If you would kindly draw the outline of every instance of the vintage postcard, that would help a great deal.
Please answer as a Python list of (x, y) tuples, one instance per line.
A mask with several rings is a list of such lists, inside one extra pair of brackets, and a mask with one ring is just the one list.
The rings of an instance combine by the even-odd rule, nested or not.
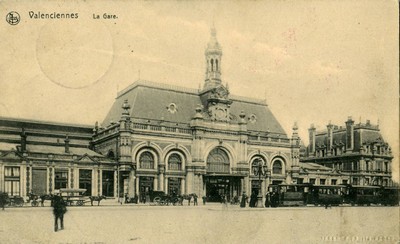
[(0, 243), (399, 243), (399, 7), (397, 1), (263, 1), (6, 1), (0, 3)]

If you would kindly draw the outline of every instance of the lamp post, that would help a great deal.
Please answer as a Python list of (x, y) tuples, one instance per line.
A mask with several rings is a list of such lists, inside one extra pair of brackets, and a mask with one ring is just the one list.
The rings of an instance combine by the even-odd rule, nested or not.
[(259, 158), (258, 158), (254, 160), (253, 165), (253, 171), (254, 175), (259, 177), (259, 190), (257, 198), (257, 207), (263, 207), (263, 203), (262, 198), (263, 198), (262, 194), (262, 190), (261, 177), (266, 177), (268, 174), (268, 170), (267, 165), (264, 165), (262, 160)]

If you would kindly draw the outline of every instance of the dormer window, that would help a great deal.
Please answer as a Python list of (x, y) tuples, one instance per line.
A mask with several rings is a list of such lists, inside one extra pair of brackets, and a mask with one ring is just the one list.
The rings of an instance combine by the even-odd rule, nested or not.
[(249, 118), (249, 120), (251, 123), (255, 123), (257, 120), (257, 118), (255, 114), (251, 114)]
[(169, 111), (172, 115), (173, 114), (177, 112), (177, 107), (175, 103), (170, 103), (167, 107), (168, 113)]

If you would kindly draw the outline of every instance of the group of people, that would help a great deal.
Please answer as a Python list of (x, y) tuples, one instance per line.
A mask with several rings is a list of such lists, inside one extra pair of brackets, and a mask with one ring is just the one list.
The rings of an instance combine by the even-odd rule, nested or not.
[[(249, 203), (249, 207), (257, 207), (258, 198), (258, 194), (255, 192), (253, 192), (250, 196), (250, 201), (248, 201), (249, 198), (245, 192), (243, 192), (240, 203), (240, 207), (242, 208), (246, 207), (246, 204)], [(265, 203), (265, 207), (278, 207), (279, 205), (279, 195), (277, 192), (273, 191), (274, 192), (269, 192), (266, 194)]]

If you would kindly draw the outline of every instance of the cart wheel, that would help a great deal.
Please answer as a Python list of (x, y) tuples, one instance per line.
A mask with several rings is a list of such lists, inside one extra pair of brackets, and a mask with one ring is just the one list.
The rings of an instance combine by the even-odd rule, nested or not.
[(21, 207), (25, 204), (24, 203), (23, 201), (19, 201), (16, 205), (19, 207)]
[(160, 197), (156, 197), (153, 199), (153, 203), (154, 201), (157, 205), (161, 205), (162, 204), (161, 199)]
[(83, 201), (77, 201), (76, 204), (78, 206), (82, 206), (83, 205)]
[(31, 205), (34, 207), (38, 207), (39, 204), (38, 201), (32, 201)]

